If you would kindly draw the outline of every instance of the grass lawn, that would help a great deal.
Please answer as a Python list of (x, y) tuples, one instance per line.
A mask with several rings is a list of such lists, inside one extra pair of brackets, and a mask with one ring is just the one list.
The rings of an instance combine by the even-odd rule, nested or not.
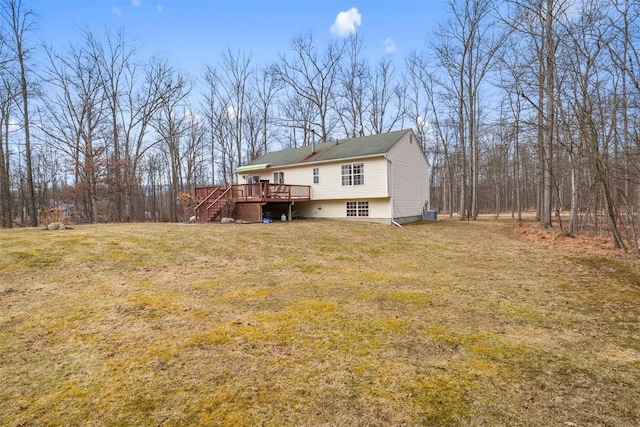
[(13, 229), (0, 231), (0, 426), (88, 425), (103, 426), (285, 425), (308, 426), (419, 426), (640, 426), (640, 264), (632, 257), (566, 251), (522, 239), (511, 220), (464, 222), (446, 220), (397, 228), (383, 225), (322, 221), (241, 225), (112, 224), (75, 226), (72, 230)]

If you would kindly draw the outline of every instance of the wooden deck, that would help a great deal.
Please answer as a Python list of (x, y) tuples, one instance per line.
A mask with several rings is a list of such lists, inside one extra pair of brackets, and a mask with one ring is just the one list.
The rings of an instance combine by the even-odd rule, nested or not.
[(255, 184), (236, 185), (232, 186), (232, 196), (234, 201), (239, 202), (260, 202), (264, 203), (271, 202), (306, 201), (310, 200), (310, 186), (260, 183)]
[[(263, 206), (269, 203), (289, 203), (289, 212), (291, 212), (290, 206), (295, 202), (300, 201), (309, 201), (311, 198), (311, 187), (302, 185), (271, 184), (269, 183), (257, 183), (253, 184), (242, 184), (225, 187), (220, 186), (200, 187), (195, 188), (195, 197), (199, 202), (195, 209), (196, 221), (201, 222), (215, 221), (219, 217), (223, 207), (228, 201), (232, 201), (238, 204), (258, 204)], [(260, 207), (260, 217), (262, 216)]]

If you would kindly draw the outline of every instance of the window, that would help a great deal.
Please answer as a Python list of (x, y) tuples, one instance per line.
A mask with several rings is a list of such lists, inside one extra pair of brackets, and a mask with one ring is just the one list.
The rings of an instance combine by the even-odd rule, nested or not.
[(364, 202), (346, 202), (346, 217), (369, 217), (369, 202)]
[(249, 184), (258, 183), (260, 182), (260, 177), (259, 175), (255, 175), (253, 176), (248, 176), (246, 181), (248, 185)]
[(318, 167), (314, 167), (313, 170), (313, 184), (319, 184), (319, 169)]
[(284, 172), (274, 172), (273, 176), (274, 180), (274, 184), (284, 184)]
[(351, 164), (346, 164), (341, 166), (342, 174), (342, 186), (347, 186), (364, 185), (364, 163), (355, 163)]

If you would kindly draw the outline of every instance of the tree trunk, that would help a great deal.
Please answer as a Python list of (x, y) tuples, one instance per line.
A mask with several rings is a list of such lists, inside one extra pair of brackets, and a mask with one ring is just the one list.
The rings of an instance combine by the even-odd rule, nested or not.
[(35, 188), (33, 174), (33, 167), (30, 131), (29, 100), (29, 93), (27, 81), (27, 75), (25, 55), (23, 43), (24, 39), (24, 33), (27, 29), (25, 26), (29, 12), (24, 13), (21, 9), (21, 0), (11, 0), (9, 5), (12, 21), (12, 30), (14, 38), (16, 59), (19, 65), (23, 121), (25, 144), (25, 159), (27, 186), (26, 190), (27, 198), (27, 208), (30, 219), (30, 223), (32, 227), (37, 227), (38, 223), (38, 211), (35, 198)]
[[(13, 224), (12, 218), (10, 182), (9, 139), (9, 114), (5, 115), (3, 111), (2, 115), (3, 119), (0, 123), (0, 205), (2, 220), (2, 224), (4, 228), (12, 228)], [(2, 149), (4, 145), (7, 149)]]
[(553, 225), (551, 221), (552, 209), (552, 164), (554, 143), (555, 89), (554, 91), (555, 77), (555, 48), (553, 28), (554, 17), (553, 14), (553, 0), (546, 0), (545, 29), (545, 59), (546, 71), (544, 88), (546, 101), (543, 151), (544, 161), (543, 168), (544, 182), (542, 202), (542, 209), (540, 223), (543, 228), (549, 228)]

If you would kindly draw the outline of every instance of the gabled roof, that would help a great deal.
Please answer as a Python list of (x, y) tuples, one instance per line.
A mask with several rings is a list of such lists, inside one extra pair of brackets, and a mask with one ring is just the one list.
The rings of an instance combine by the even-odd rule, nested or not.
[(407, 129), (387, 133), (336, 141), (315, 144), (315, 155), (311, 145), (299, 148), (270, 152), (239, 168), (238, 172), (262, 169), (269, 167), (301, 164), (379, 155), (386, 153), (411, 130)]

